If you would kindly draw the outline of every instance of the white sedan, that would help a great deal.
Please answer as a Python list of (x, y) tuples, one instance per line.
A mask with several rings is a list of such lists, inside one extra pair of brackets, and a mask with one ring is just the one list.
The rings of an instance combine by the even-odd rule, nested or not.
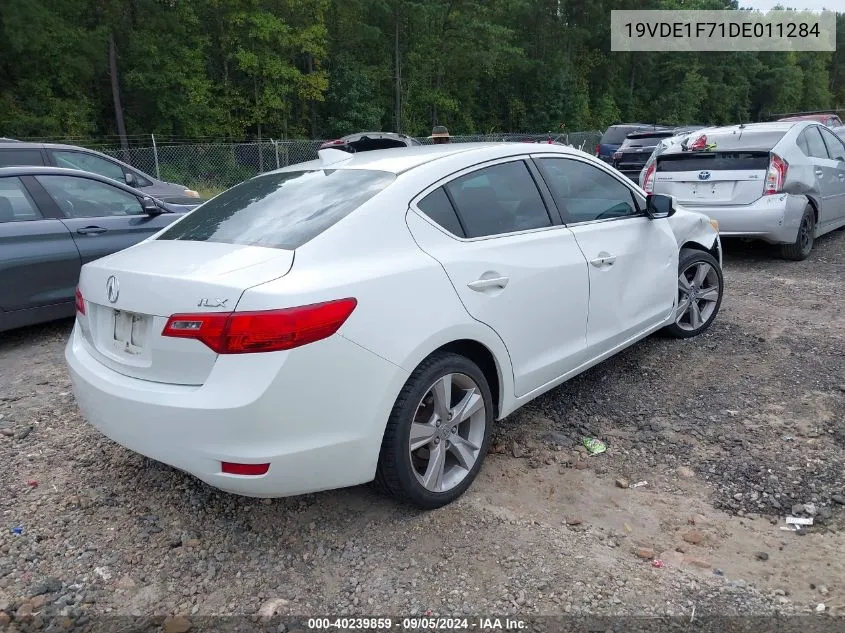
[(660, 329), (676, 337), (693, 337), (711, 326), (724, 293), (718, 227), (705, 216), (680, 209), (669, 196), (650, 196), (600, 160), (565, 146), (506, 143), (424, 146), (350, 154), (332, 149), (320, 151), (320, 159), (257, 176), (217, 196), (146, 241), (83, 266), (77, 293), (77, 319), (65, 353), (79, 407), (90, 423), (122, 446), (190, 473), (221, 490), (253, 497), (280, 497), (373, 482), (400, 500), (424, 508), (436, 508), (455, 500), (473, 483), (487, 451), (492, 424), (538, 396)]

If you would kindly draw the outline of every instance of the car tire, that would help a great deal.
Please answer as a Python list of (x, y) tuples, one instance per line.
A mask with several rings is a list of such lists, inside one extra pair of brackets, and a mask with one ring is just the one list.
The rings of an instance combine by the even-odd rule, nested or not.
[(808, 205), (805, 209), (801, 222), (799, 226), (798, 234), (794, 243), (781, 245), (781, 254), (783, 258), (795, 261), (801, 261), (807, 259), (811, 252), (814, 244), (815, 228), (815, 217), (813, 208)]
[(665, 333), (674, 338), (690, 338), (701, 334), (709, 328), (719, 311), (723, 295), (723, 274), (718, 261), (708, 252), (692, 249), (683, 249), (680, 254), (678, 270), (678, 300), (673, 323), (665, 328)]
[(487, 452), (494, 415), (491, 389), (482, 371), (469, 359), (453, 353), (435, 353), (420, 364), (407, 380), (396, 401), (389, 417), (383, 439), (374, 484), (383, 492), (404, 503), (423, 509), (433, 509), (447, 505), (462, 495), (477, 476)]

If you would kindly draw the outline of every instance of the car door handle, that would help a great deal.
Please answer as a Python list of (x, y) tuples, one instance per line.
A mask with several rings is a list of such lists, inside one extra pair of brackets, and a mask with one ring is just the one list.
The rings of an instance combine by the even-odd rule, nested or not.
[(470, 289), (477, 291), (483, 291), (490, 288), (502, 288), (506, 287), (509, 281), (509, 277), (496, 277), (494, 278), (481, 278), (467, 284)]
[(98, 235), (106, 232), (108, 230), (102, 227), (94, 226), (89, 226), (83, 228), (77, 229), (77, 233), (83, 235)]
[(612, 266), (616, 259), (616, 257), (608, 254), (596, 258), (591, 260), (590, 263), (596, 267), (608, 266)]

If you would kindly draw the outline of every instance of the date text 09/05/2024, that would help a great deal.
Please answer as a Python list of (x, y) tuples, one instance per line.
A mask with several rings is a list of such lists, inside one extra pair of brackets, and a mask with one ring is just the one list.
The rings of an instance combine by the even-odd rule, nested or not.
[(433, 617), (379, 618), (365, 618), (357, 617), (345, 618), (310, 618), (307, 623), (308, 630), (360, 630), (383, 631), (395, 628), (402, 630), (469, 630), (478, 631), (521, 630), (527, 628), (527, 623), (523, 620), (508, 618), (485, 617), (467, 618)]
[(820, 37), (820, 28), (818, 23), (811, 24), (794, 22), (780, 23), (758, 23), (690, 22), (629, 22), (624, 25), (627, 32), (628, 37), (695, 38), (701, 37), (714, 38), (799, 38)]

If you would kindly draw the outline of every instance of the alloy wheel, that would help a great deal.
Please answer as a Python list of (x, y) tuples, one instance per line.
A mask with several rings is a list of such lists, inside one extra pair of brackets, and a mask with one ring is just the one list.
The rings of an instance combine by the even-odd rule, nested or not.
[(720, 296), (720, 282), (718, 273), (708, 262), (697, 261), (692, 263), (679, 273), (678, 280), (678, 305), (675, 317), (675, 323), (682, 329), (686, 331), (694, 331), (699, 329), (707, 323), (715, 312)]
[(463, 373), (451, 373), (443, 376), (431, 385), (417, 406), (411, 425), (408, 448), (415, 477), (426, 490), (439, 493), (448, 491), (459, 485), (472, 469), (479, 458), (485, 435), (487, 414), (481, 390), (473, 379)]

